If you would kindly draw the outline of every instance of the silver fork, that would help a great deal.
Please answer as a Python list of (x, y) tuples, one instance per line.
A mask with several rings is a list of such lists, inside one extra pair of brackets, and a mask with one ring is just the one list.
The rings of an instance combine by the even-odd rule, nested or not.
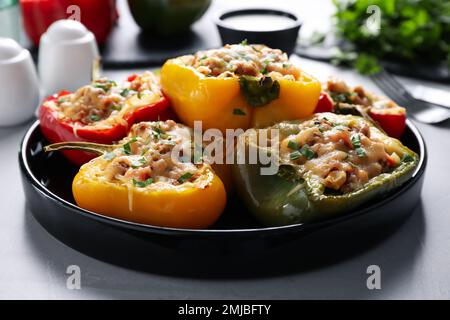
[(397, 103), (397, 104), (406, 108), (409, 114), (418, 121), (429, 124), (434, 124), (442, 122), (450, 118), (450, 110), (438, 106), (427, 102), (417, 100), (408, 92), (404, 86), (400, 83), (390, 74), (384, 70), (370, 77), (375, 83), (386, 95)]

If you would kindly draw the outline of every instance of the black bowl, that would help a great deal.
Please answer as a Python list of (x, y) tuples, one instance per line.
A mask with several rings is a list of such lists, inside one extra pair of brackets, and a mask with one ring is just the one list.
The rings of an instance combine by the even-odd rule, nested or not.
[[(296, 46), (299, 30), (302, 24), (298, 17), (291, 13), (283, 11), (270, 9), (245, 9), (241, 10), (229, 11), (219, 16), (216, 22), (223, 44), (232, 44), (239, 43), (245, 39), (247, 39), (248, 43), (257, 44), (264, 44), (272, 48), (278, 48), (290, 55)], [(245, 15), (251, 15), (253, 14), (262, 14), (270, 16), (271, 15), (275, 15), (287, 17), (293, 20), (292, 26), (283, 29), (279, 29), (268, 31), (253, 31), (237, 29), (230, 26), (223, 21), (230, 17)], [(270, 24), (270, 18), (268, 18), (268, 24)]]
[(322, 222), (275, 227), (263, 227), (257, 224), (235, 195), (231, 196), (227, 209), (218, 222), (211, 229), (201, 230), (166, 228), (133, 223), (104, 216), (77, 207), (71, 194), (71, 182), (78, 169), (65, 160), (59, 153), (44, 153), (42, 147), (48, 143), (43, 136), (37, 120), (27, 132), (22, 142), (19, 159), (24, 189), (28, 207), (36, 219), (54, 236), (68, 245), (84, 253), (105, 261), (131, 268), (155, 272), (199, 276), (252, 276), (291, 271), (332, 263), (354, 254), (381, 240), (395, 228), (414, 210), (420, 198), (427, 158), (425, 144), (417, 128), (409, 120), (403, 142), (420, 155), (420, 162), (412, 178), (405, 184), (382, 199), (350, 212)]
[(183, 0), (171, 1), (149, 0), (128, 0), (128, 4), (130, 9), (131, 14), (137, 25), (147, 33), (158, 36), (167, 37), (179, 36), (185, 34), (189, 31), (191, 25), (200, 18), (204, 14), (211, 4), (211, 0)]

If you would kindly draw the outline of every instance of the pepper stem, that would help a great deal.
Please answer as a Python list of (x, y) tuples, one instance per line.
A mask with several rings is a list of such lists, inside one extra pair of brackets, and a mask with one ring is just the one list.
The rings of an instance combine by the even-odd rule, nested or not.
[(112, 151), (117, 148), (117, 145), (113, 145), (101, 144), (86, 142), (62, 142), (48, 145), (44, 147), (45, 152), (49, 152), (63, 150), (79, 150), (97, 154), (99, 155), (103, 155), (107, 153)]

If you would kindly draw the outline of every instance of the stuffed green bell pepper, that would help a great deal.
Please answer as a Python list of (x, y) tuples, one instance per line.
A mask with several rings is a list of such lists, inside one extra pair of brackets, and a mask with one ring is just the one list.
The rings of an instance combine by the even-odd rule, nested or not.
[[(274, 226), (308, 222), (327, 218), (350, 211), (359, 206), (372, 200), (379, 199), (407, 181), (412, 175), (418, 163), (418, 155), (404, 145), (399, 140), (390, 137), (376, 127), (370, 120), (355, 115), (340, 115), (332, 113), (320, 113), (303, 120), (283, 122), (264, 129), (248, 129), (240, 138), (237, 150), (237, 162), (233, 167), (233, 176), (237, 190), (249, 209), (260, 222), (269, 226)], [(255, 150), (257, 155), (268, 154), (272, 160), (277, 162), (275, 174), (263, 174), (261, 169), (268, 166), (258, 161), (254, 162), (248, 161)]]

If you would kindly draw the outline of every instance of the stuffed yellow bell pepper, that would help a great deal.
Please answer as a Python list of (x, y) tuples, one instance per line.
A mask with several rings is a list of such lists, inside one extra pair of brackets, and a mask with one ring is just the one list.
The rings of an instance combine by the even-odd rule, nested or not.
[(54, 144), (46, 147), (47, 151), (63, 149), (79, 149), (98, 153), (102, 155), (82, 166), (73, 181), (72, 189), (76, 203), (82, 208), (123, 220), (159, 226), (185, 228), (205, 228), (211, 226), (218, 218), (224, 209), (226, 201), (226, 193), (223, 183), (208, 164), (195, 160), (192, 148), (192, 129), (169, 120), (164, 122), (144, 122), (136, 124), (132, 127), (128, 136), (117, 145), (103, 145), (79, 142)]
[(188, 55), (169, 60), (163, 66), (161, 72), (161, 82), (164, 93), (169, 97), (178, 116), (186, 125), (193, 126), (194, 121), (201, 120), (203, 129), (216, 128), (221, 130), (238, 128), (263, 127), (284, 120), (300, 119), (312, 114), (319, 99), (321, 88), (319, 81), (304, 72), (290, 63), (286, 54), (279, 50), (260, 45), (251, 45), (243, 43), (237, 45), (228, 45), (219, 49), (198, 52), (194, 55)]

